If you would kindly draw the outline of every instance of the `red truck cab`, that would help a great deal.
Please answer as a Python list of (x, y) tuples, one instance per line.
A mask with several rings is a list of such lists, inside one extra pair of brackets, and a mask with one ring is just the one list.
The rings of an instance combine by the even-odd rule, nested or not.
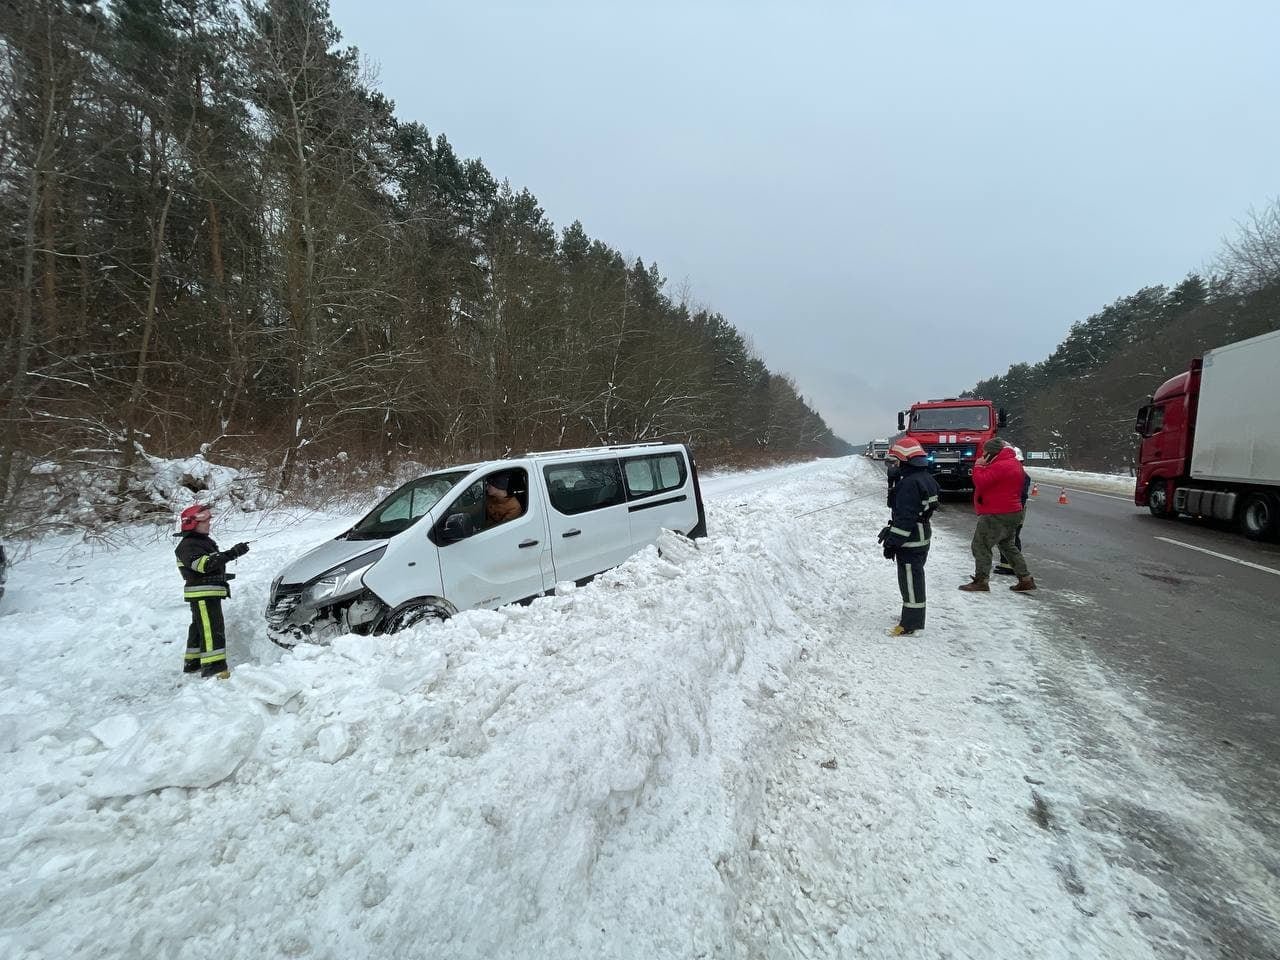
[(1146, 506), (1157, 516), (1171, 516), (1175, 485), (1178, 480), (1189, 476), (1195, 423), (1196, 399), (1199, 393), (1201, 374), (1201, 360), (1192, 361), (1190, 369), (1166, 381), (1152, 396), (1150, 402), (1139, 410), (1136, 429), (1141, 436), (1139, 451), (1139, 468), (1135, 491), (1135, 503), (1139, 506)]
[(995, 437), (1006, 421), (1004, 410), (997, 411), (991, 400), (947, 398), (914, 403), (910, 409), (898, 414), (898, 428), (924, 448), (929, 461), (929, 468), (942, 490), (958, 491), (972, 489), (973, 464), (982, 456), (982, 444)]

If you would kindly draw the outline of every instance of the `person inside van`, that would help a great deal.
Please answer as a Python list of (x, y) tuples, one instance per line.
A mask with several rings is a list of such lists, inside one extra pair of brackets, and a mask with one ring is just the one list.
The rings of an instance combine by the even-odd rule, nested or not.
[(499, 473), (487, 478), (485, 486), (486, 495), (485, 502), (485, 513), (488, 528), (519, 517), (524, 512), (519, 500), (512, 489), (512, 477), (505, 473)]

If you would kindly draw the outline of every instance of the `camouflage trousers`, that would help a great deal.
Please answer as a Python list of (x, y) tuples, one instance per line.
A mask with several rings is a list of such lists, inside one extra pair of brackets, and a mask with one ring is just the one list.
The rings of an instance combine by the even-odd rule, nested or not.
[(971, 544), (972, 552), (975, 562), (975, 579), (988, 580), (992, 566), (992, 551), (998, 546), (1002, 557), (1007, 559), (1017, 576), (1026, 577), (1030, 575), (1028, 567), (1016, 541), (1024, 518), (1023, 510), (1015, 513), (979, 516)]

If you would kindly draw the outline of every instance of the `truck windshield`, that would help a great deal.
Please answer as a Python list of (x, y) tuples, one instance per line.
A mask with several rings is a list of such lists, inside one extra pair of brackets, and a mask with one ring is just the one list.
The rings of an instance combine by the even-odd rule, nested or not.
[(963, 407), (925, 408), (913, 410), (911, 416), (911, 429), (930, 431), (986, 431), (991, 427), (990, 408), (986, 406), (967, 406)]
[(409, 528), (431, 509), (441, 498), (469, 473), (466, 469), (429, 475), (412, 481), (399, 488), (380, 503), (344, 535), (347, 540), (386, 539)]

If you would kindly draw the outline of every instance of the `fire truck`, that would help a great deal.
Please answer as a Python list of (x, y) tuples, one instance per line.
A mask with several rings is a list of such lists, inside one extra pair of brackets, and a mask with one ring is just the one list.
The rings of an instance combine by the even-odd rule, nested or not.
[(982, 445), (1007, 424), (1005, 410), (997, 410), (991, 400), (947, 398), (917, 402), (909, 410), (898, 413), (898, 427), (906, 436), (919, 442), (926, 452), (930, 470), (942, 490), (958, 492), (972, 490), (973, 465), (982, 455)]

